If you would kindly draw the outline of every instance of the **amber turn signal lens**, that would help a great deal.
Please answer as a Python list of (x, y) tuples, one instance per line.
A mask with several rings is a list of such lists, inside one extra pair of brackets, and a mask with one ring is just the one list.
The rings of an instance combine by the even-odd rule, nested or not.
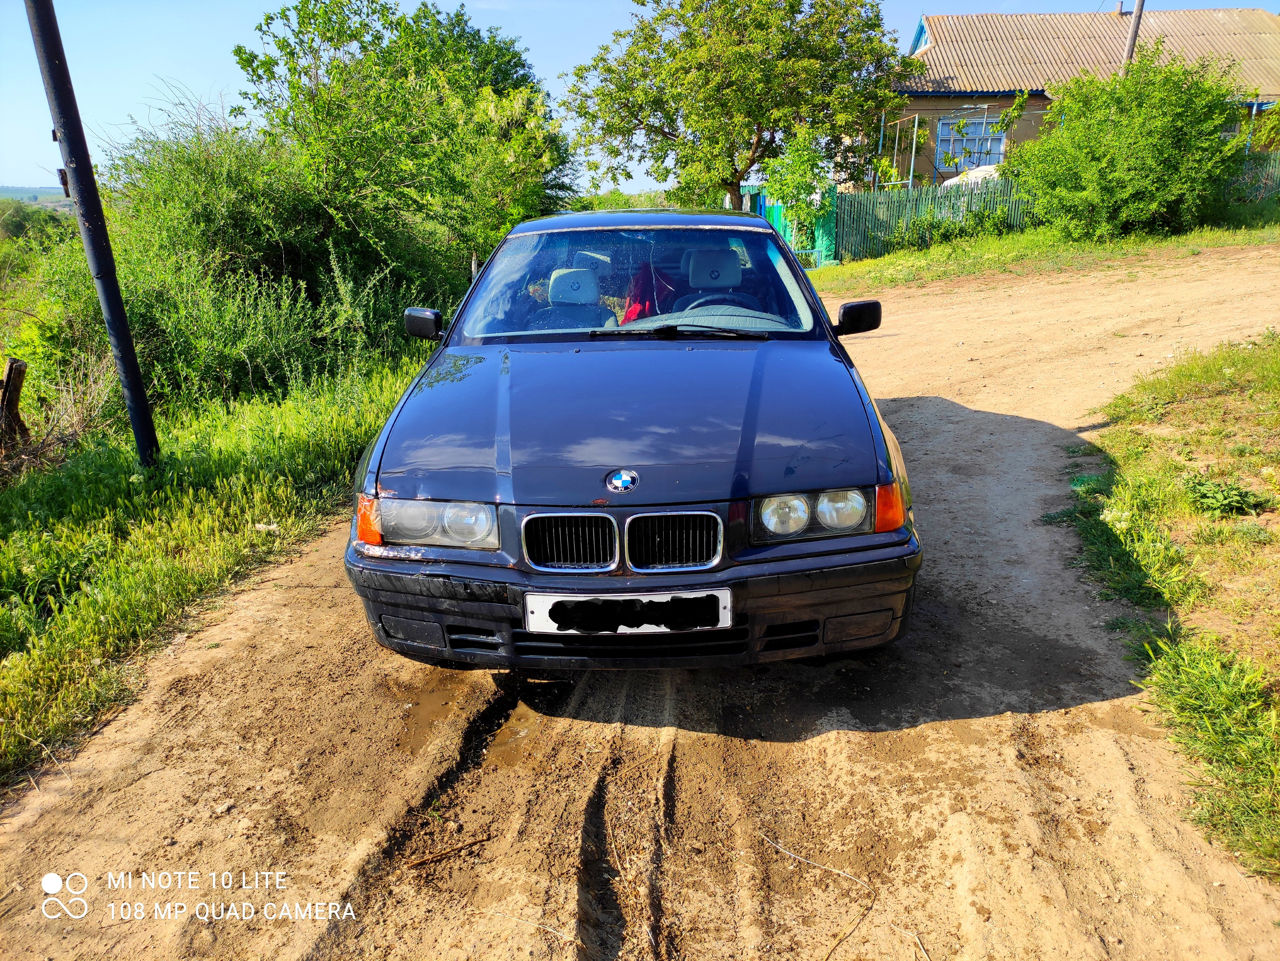
[(906, 519), (902, 491), (900, 485), (895, 481), (888, 484), (876, 486), (876, 507), (875, 532), (889, 532), (903, 527)]
[(357, 498), (357, 523), (356, 534), (357, 540), (370, 545), (381, 545), (383, 541), (381, 530), (379, 505), (376, 498), (362, 494)]

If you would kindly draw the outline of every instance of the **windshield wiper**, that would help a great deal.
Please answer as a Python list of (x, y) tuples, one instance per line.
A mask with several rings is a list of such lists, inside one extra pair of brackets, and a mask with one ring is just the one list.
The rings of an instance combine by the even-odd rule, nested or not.
[(768, 338), (768, 333), (763, 330), (726, 327), (688, 323), (668, 323), (654, 326), (593, 329), (590, 333), (591, 337), (604, 336), (647, 335), (674, 339), (679, 336), (700, 335), (763, 340)]

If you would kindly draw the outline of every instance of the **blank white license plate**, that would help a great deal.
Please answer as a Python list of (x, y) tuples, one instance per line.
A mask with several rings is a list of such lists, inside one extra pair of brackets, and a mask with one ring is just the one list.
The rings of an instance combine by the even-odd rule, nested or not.
[(623, 593), (595, 595), (526, 593), (525, 598), (525, 625), (529, 632), (555, 634), (656, 633), (730, 627), (732, 622), (731, 590), (725, 588), (701, 591), (664, 593)]

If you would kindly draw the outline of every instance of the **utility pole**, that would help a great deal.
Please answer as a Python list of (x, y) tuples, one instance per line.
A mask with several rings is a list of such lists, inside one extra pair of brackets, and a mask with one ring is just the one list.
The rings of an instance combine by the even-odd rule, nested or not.
[(1136, 0), (1132, 18), (1131, 28), (1128, 37), (1124, 61), (1124, 69), (1127, 73), (1127, 68), (1132, 59), (1139, 31), (1143, 10), (1144, 0)]
[(59, 174), (74, 203), (88, 265), (95, 283), (140, 460), (147, 468), (157, 463), (159, 445), (118, 282), (114, 260), (100, 198), (53, 6), (51, 0), (25, 0), (34, 45), (54, 124), (53, 137), (59, 144), (66, 171)]

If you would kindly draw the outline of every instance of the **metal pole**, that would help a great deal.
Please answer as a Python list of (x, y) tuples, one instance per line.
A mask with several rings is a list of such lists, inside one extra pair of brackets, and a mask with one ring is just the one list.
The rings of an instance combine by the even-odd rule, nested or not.
[[(885, 113), (882, 110), (879, 139), (879, 144), (877, 150), (877, 160), (883, 150), (885, 122)], [(875, 192), (879, 184), (878, 170), (873, 170), (872, 187), (872, 192)]]
[(908, 180), (908, 189), (914, 189), (914, 171), (918, 141), (919, 113), (917, 113), (914, 119), (912, 139), (910, 170)]
[(154, 465), (159, 455), (159, 445), (118, 282), (106, 224), (53, 6), (51, 0), (25, 0), (34, 45), (54, 124), (54, 138), (59, 143), (66, 170), (66, 183), (75, 207), (88, 265), (96, 287), (141, 463), (148, 467)]
[(1131, 61), (1134, 51), (1139, 31), (1143, 10), (1144, 0), (1136, 0), (1134, 11), (1132, 15), (1132, 21), (1127, 43), (1124, 60), (1125, 70)]

